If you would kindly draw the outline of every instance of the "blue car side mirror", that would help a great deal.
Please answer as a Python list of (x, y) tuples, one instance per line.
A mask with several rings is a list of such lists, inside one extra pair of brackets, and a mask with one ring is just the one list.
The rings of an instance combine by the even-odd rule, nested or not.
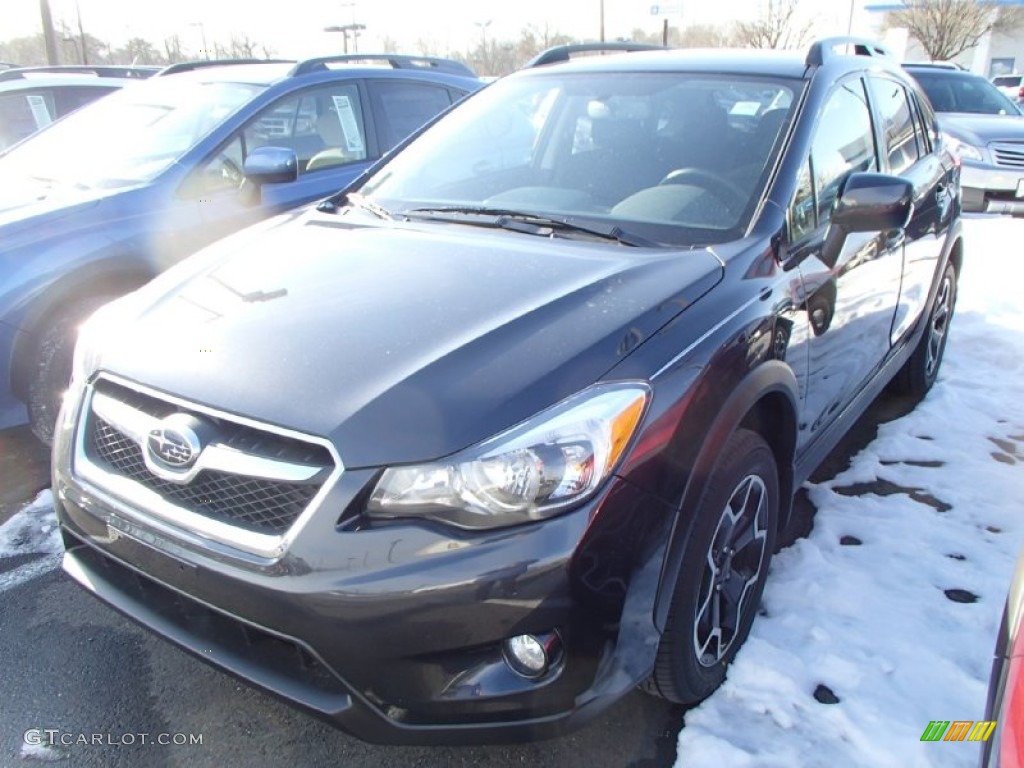
[(280, 147), (261, 147), (252, 151), (246, 159), (244, 165), (244, 172), (247, 180), (258, 186), (270, 183), (284, 183), (296, 180), (298, 176), (298, 163), (297, 156), (294, 150)]

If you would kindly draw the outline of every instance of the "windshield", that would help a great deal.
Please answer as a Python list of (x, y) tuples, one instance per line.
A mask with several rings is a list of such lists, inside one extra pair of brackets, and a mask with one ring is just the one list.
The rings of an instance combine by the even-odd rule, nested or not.
[(714, 76), (685, 73), (544, 73), (510, 77), (492, 84), (436, 124), (367, 180), (360, 190), (366, 199), (394, 214), (412, 217), (460, 213), (466, 216), (479, 209), (535, 214), (578, 224), (588, 222), (614, 226), (656, 243), (683, 245), (729, 241), (743, 232), (759, 199), (792, 110), (794, 86), (785, 81), (748, 76)]
[(5, 176), (19, 175), (90, 187), (118, 187), (149, 181), (173, 163), (228, 116), (262, 90), (263, 86), (232, 83), (206, 83), (171, 76), (130, 85), (105, 98), (86, 106), (14, 148), (3, 159)]
[(915, 72), (914, 76), (920, 82), (936, 112), (953, 112), (962, 113), (1019, 115), (1020, 111), (1007, 97), (988, 81), (980, 77), (957, 75), (951, 76), (940, 73), (931, 73)]

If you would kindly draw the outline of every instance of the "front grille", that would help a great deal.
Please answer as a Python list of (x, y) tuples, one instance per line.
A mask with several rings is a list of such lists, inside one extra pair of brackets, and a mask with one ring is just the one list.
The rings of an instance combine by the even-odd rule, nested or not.
[[(84, 432), (85, 455), (91, 463), (156, 493), (172, 505), (188, 512), (244, 530), (261, 534), (280, 535), (288, 531), (322, 488), (333, 462), (329, 452), (322, 446), (269, 432), (223, 418), (201, 415), (217, 432), (217, 442), (248, 455), (268, 458), (319, 469), (310, 479), (297, 482), (238, 474), (208, 467), (200, 470), (188, 483), (172, 482), (157, 476), (146, 465), (142, 446), (135, 438), (93, 411), (87, 414)], [(158, 420), (173, 413), (192, 413), (187, 409), (109, 382), (100, 382), (95, 390)]]
[(1012, 142), (1005, 142), (1001, 143), (995, 143), (991, 145), (996, 164), (1001, 166), (1019, 169), (1024, 169), (1024, 142), (1010, 143)]

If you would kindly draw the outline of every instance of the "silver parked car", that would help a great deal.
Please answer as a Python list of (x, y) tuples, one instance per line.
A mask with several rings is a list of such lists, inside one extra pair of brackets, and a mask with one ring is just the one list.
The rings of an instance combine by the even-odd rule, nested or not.
[(938, 115), (940, 128), (950, 149), (962, 160), (963, 211), (972, 212), (1005, 213), (1024, 217), (1024, 113), (991, 83), (982, 77), (966, 72), (904, 65), (906, 70), (919, 81)]

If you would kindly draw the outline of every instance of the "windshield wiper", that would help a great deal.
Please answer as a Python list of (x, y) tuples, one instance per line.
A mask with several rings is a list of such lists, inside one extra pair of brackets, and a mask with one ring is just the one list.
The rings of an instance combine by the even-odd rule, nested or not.
[[(390, 221), (394, 219), (393, 215), (385, 208), (369, 200), (359, 193), (348, 193), (343, 197), (343, 201), (352, 206), (369, 212), (381, 219)], [(333, 201), (325, 201), (317, 208), (324, 211), (331, 212), (335, 209), (324, 206), (325, 203), (331, 202), (333, 207)]]
[[(417, 208), (402, 212), (405, 218), (420, 218), (454, 222), (487, 227), (504, 229), (533, 235), (548, 236), (567, 233), (579, 233), (636, 247), (657, 247), (658, 243), (629, 232), (614, 224), (603, 226), (579, 223), (570, 220), (517, 210), (479, 206), (443, 206), (439, 207)], [(464, 216), (481, 217), (477, 219), (465, 219)]]

